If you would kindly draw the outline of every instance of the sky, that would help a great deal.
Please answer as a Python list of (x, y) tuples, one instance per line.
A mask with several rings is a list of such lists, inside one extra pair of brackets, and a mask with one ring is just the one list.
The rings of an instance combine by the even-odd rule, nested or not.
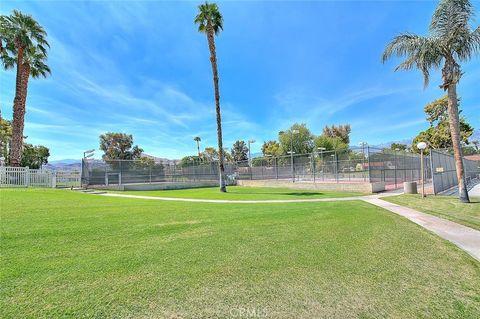
[[(436, 1), (218, 1), (224, 19), (224, 30), (216, 38), (220, 88), (224, 145), (230, 148), (235, 140), (256, 139), (251, 152), (259, 152), (263, 141), (276, 139), (279, 131), (287, 129), (293, 122), (306, 123), (314, 134), (320, 134), (325, 125), (350, 123), (352, 127), (351, 145), (365, 141), (372, 145), (409, 139), (428, 127), (423, 110), (424, 104), (442, 96), (439, 72), (432, 72), (430, 85), (424, 90), (422, 74), (417, 71), (393, 71), (400, 60), (394, 59), (382, 65), (381, 55), (386, 44), (401, 31), (426, 35)], [(97, 148), (96, 157), (100, 158), (99, 135), (109, 131), (133, 134), (134, 140), (148, 154), (160, 157), (177, 158), (196, 153), (195, 135), (202, 138), (201, 147), (217, 146), (212, 74), (206, 36), (198, 32), (193, 22), (200, 1), (1, 1), (0, 14), (9, 14), (14, 8), (30, 14), (46, 29), (50, 46), (48, 64), (53, 72), (47, 79), (30, 79), (25, 127), (27, 142), (49, 146), (52, 160), (81, 158), (85, 149)], [(464, 73), (458, 88), (464, 117), (476, 128), (480, 128), (480, 55), (462, 66)], [(11, 119), (15, 84), (15, 71), (0, 70), (0, 106), (4, 117)], [(474, 6), (480, 16), (480, 1), (473, 1)]]

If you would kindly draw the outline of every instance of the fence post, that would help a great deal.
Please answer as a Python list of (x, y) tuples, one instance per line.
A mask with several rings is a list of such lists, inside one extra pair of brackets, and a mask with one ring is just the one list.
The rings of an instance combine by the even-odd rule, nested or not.
[(316, 169), (314, 153), (312, 153), (311, 156), (312, 161), (313, 175), (313, 181), (315, 184), (316, 180)]
[(51, 186), (52, 188), (56, 188), (56, 171), (52, 171), (52, 179)]
[(437, 194), (436, 191), (434, 176), (433, 158), (433, 150), (430, 150), (429, 158), (430, 160), (430, 169), (431, 173), (432, 189), (433, 194), (435, 195)]
[(119, 178), (119, 183), (117, 184), (122, 185), (122, 160), (118, 161), (120, 162), (120, 166), (119, 175), (118, 180)]
[(371, 173), (370, 156), (370, 150), (368, 144), (367, 146), (367, 160), (368, 172), (367, 170), (368, 174), (368, 179), (370, 184), (372, 182), (371, 177)]
[(276, 178), (278, 181), (278, 160), (276, 156), (274, 159), (275, 167)]
[(338, 158), (337, 151), (335, 151), (335, 172), (337, 184), (339, 182), (339, 178), (338, 165)]
[(28, 187), (30, 186), (30, 172), (29, 167), (25, 167), (24, 171), (25, 173), (25, 186)]

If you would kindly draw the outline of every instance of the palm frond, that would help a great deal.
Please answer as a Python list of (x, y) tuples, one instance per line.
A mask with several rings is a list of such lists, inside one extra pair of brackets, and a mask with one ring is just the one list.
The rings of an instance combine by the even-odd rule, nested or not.
[(217, 5), (218, 4), (205, 2), (205, 3), (198, 6), (199, 12), (195, 18), (194, 22), (199, 25), (198, 30), (200, 32), (206, 32), (207, 28), (207, 24), (210, 23), (213, 29), (215, 34), (218, 34), (223, 28), (223, 18)]
[(424, 37), (412, 34), (401, 34), (393, 39), (387, 46), (384, 51), (382, 58), (382, 62), (384, 63), (393, 56), (400, 57), (405, 57), (405, 60), (396, 67), (394, 71), (401, 70), (409, 70), (415, 67), (423, 73), (424, 81), (424, 85), (427, 86), (429, 82), (429, 70), (432, 68), (439, 68), (444, 57), (442, 50), (441, 43), (437, 38)]
[(462, 30), (469, 29), (468, 24), (473, 15), (473, 8), (469, 0), (442, 0), (434, 12), (430, 26), (430, 30), (432, 34), (443, 39), (448, 42), (457, 37), (458, 33), (462, 33)]

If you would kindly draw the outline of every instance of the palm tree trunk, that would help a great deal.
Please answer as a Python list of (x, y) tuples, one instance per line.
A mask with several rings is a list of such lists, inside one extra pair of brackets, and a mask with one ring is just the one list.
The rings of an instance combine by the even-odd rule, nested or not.
[(214, 31), (212, 26), (209, 21), (207, 24), (207, 35), (208, 43), (210, 51), (210, 59), (212, 67), (214, 85), (214, 89), (216, 109), (217, 133), (218, 144), (219, 152), (219, 168), (220, 190), (222, 192), (226, 192), (225, 178), (224, 176), (225, 172), (224, 165), (224, 154), (222, 136), (221, 118), (220, 101), (218, 78), (218, 72), (216, 58), (216, 52), (214, 38)]
[(466, 203), (470, 202), (468, 194), (464, 170), (464, 165), (463, 161), (462, 150), (460, 142), (460, 135), (459, 116), (457, 100), (456, 83), (450, 83), (447, 88), (448, 94), (448, 115), (453, 147), (457, 178), (458, 179), (459, 197), (460, 201)]
[(23, 61), (24, 49), (21, 47), (18, 48), (17, 62), (17, 66), (15, 94), (13, 106), (12, 134), (11, 145), (10, 165), (16, 167), (20, 166), (23, 148), (23, 137), (24, 123), (25, 109), (22, 102), (24, 99), (22, 96), (23, 91), (22, 86)]
[(200, 160), (200, 152), (199, 141), (197, 141), (197, 146), (198, 156)]

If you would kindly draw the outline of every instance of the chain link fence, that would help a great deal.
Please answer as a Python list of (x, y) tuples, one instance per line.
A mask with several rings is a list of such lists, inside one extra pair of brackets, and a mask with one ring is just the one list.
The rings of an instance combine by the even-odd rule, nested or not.
[[(274, 157), (260, 157), (247, 161), (237, 163), (237, 179), (290, 179), (294, 182), (308, 181), (315, 182), (345, 182), (349, 183), (362, 182), (384, 182), (387, 188), (399, 188), (403, 186), (403, 182), (412, 181), (419, 181), (421, 177), (420, 155), (403, 151), (366, 147), (360, 148), (354, 148), (332, 151), (320, 151), (308, 154), (298, 154)], [(424, 160), (425, 170), (425, 178), (427, 182), (431, 181), (430, 162), (426, 156)]]
[[(458, 185), (458, 181), (456, 173), (455, 160), (453, 155), (449, 153), (436, 150), (431, 150), (431, 162), (433, 178), (433, 193), (438, 194), (444, 192)], [(464, 160), (465, 178), (468, 185), (472, 186), (478, 182), (480, 173), (480, 161), (476, 161), (465, 159)]]
[[(173, 182), (177, 183), (186, 182), (219, 181), (218, 163), (214, 162), (202, 163), (195, 162), (189, 163), (174, 162), (170, 163), (162, 163), (140, 160), (111, 160), (105, 161), (84, 159), (82, 162), (82, 185), (104, 185), (106, 186), (128, 184), (141, 184), (165, 182)], [(234, 164), (225, 164), (225, 173), (229, 179), (233, 179), (234, 168)]]
[[(421, 178), (421, 164), (420, 155), (404, 151), (400, 151), (370, 147), (366, 146), (362, 148), (354, 148), (332, 151), (322, 151), (306, 154), (298, 154), (278, 156), (257, 157), (252, 159), (233, 163), (225, 162), (225, 172), (227, 183), (232, 184), (238, 179), (255, 180), (290, 180), (294, 182), (306, 182), (365, 183), (384, 182), (386, 189), (393, 189), (402, 188), (404, 182), (419, 182)], [(82, 185), (105, 185), (138, 184), (168, 182), (182, 183), (187, 182), (218, 181), (219, 177), (218, 162), (200, 162), (196, 161), (159, 163), (151, 161), (135, 160), (114, 160), (110, 161), (88, 160), (82, 160)], [(436, 194), (456, 185), (457, 181), (453, 156), (432, 149), (424, 158), (424, 168), (426, 187)], [(471, 180), (479, 176), (479, 163), (473, 161), (465, 160), (467, 178)]]

